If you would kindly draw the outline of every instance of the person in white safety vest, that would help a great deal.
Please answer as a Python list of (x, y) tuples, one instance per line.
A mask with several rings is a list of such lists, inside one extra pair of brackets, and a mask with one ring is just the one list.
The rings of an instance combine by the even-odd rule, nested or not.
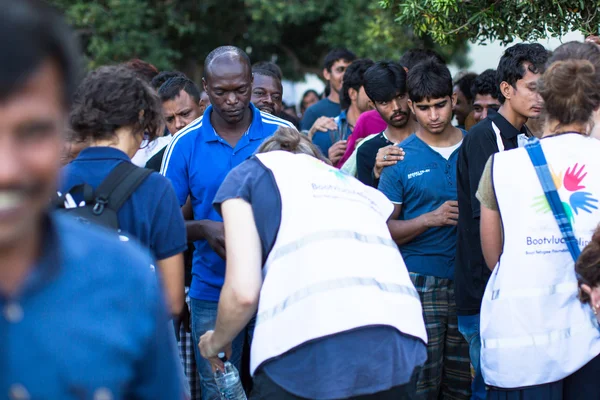
[(495, 154), (488, 161), (476, 195), (481, 202), (481, 242), (486, 263), (493, 271), (485, 292), (482, 304), (480, 326), (482, 347), (481, 366), (485, 382), (489, 386), (488, 399), (553, 400), (600, 399), (600, 333), (590, 305), (578, 301), (578, 283), (574, 265), (579, 253), (590, 241), (600, 218), (600, 141), (589, 136), (593, 128), (593, 121), (600, 107), (600, 49), (593, 44), (571, 42), (559, 47), (548, 62), (548, 67), (539, 82), (537, 90), (545, 102), (545, 125), (543, 139), (530, 141), (526, 147)]
[(214, 205), (224, 218), (227, 259), (225, 281), (219, 302), (216, 328), (201, 337), (199, 345), (202, 354), (216, 369), (224, 366), (216, 356), (220, 352), (229, 350), (231, 342), (257, 311), (250, 362), (254, 379), (251, 399), (414, 399), (418, 371), (426, 360), (426, 333), (419, 296), (411, 282), (401, 254), (391, 238), (386, 223), (394, 207), (383, 194), (332, 167), (308, 138), (291, 129), (281, 128), (258, 149), (257, 154), (231, 171), (216, 194)]

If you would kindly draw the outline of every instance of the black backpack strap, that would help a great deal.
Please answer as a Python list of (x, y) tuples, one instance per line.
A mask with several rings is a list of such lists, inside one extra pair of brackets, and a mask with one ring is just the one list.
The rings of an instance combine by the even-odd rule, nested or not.
[(89, 185), (84, 183), (72, 187), (66, 192), (60, 195), (56, 194), (52, 199), (52, 204), (57, 208), (65, 208), (66, 195), (69, 194), (73, 195), (82, 194), (84, 200), (86, 204), (93, 204), (95, 199), (94, 193), (94, 189)]
[(96, 190), (94, 210), (94, 214), (101, 214), (105, 206), (117, 212), (124, 203), (135, 191), (139, 186), (153, 171), (138, 167), (129, 162), (122, 162), (113, 169)]

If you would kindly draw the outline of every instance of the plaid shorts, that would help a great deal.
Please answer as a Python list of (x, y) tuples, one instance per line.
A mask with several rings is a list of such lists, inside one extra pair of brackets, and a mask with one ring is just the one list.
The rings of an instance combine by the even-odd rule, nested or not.
[(454, 284), (452, 280), (418, 274), (410, 272), (410, 277), (421, 299), (428, 338), (427, 352), (428, 358), (421, 372), (417, 386), (417, 398), (425, 400), (450, 399), (469, 399), (471, 395), (471, 377), (469, 351), (468, 344), (458, 329), (454, 290)]
[[(190, 400), (201, 400), (201, 387), (200, 378), (196, 366), (194, 351), (196, 344), (193, 339), (192, 333), (187, 331), (182, 327), (180, 327), (180, 340), (178, 344), (181, 362), (182, 362), (184, 368), (184, 372), (187, 377), (190, 387), (191, 395)], [(188, 293), (189, 288), (186, 288), (186, 302), (189, 308), (190, 300)]]

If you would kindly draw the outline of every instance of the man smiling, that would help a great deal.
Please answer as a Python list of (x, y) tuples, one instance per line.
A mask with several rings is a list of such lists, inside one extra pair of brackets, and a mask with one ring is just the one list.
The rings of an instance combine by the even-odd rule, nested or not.
[(252, 92), (251, 101), (259, 110), (272, 115), (279, 115), (283, 109), (282, 100), (283, 92), (281, 80), (276, 74), (269, 70), (260, 68), (253, 68), (253, 79), (254, 77)]
[[(195, 220), (187, 222), (188, 240), (195, 242), (192, 272), (192, 282), (190, 291), (192, 322), (192, 334), (196, 344), (205, 332), (215, 328), (217, 305), (224, 279), (225, 269), (224, 229), (222, 219), (212, 207), (212, 202), (218, 189), (230, 170), (252, 155), (261, 143), (281, 126), (294, 127), (288, 122), (260, 111), (250, 102), (253, 82), (249, 57), (240, 48), (225, 46), (216, 49), (209, 54), (205, 61), (203, 84), (211, 103), (204, 115), (180, 131), (168, 146), (163, 161), (161, 171), (173, 184), (182, 207), (190, 196)], [(218, 399), (219, 395), (214, 381), (210, 364), (202, 358), (195, 346), (197, 367), (201, 378), (203, 399)], [(240, 335), (233, 343), (233, 352), (231, 361), (239, 367), (244, 336)]]

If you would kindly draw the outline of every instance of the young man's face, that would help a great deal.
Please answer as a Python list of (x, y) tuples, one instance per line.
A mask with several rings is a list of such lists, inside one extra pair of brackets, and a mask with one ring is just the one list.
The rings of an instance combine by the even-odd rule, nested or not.
[(408, 98), (407, 94), (402, 94), (398, 93), (396, 97), (389, 101), (385, 102), (374, 102), (375, 108), (387, 124), (395, 128), (403, 128), (409, 122), (410, 114), (410, 109), (408, 105)]
[(201, 116), (206, 108), (200, 99), (197, 103), (185, 90), (181, 90), (178, 96), (173, 99), (163, 102), (163, 112), (168, 130), (173, 135), (180, 130)]
[(254, 80), (251, 99), (252, 103), (263, 112), (275, 115), (279, 115), (283, 109), (282, 98), (282, 86), (279, 80), (270, 76), (266, 76), (258, 74), (254, 74)]
[(431, 134), (442, 134), (448, 125), (450, 125), (453, 115), (453, 107), (456, 101), (456, 95), (448, 96), (441, 98), (432, 99), (426, 98), (416, 102), (409, 101), (409, 105), (414, 114), (419, 124), (427, 131)]
[(349, 90), (349, 94), (351, 101), (356, 103), (356, 107), (361, 114), (372, 109), (373, 108), (373, 104), (367, 95), (365, 91), (363, 86), (361, 86), (358, 91), (354, 89), (350, 88)]
[(62, 80), (57, 64), (49, 60), (41, 64), (38, 68), (19, 89), (0, 102), (0, 249), (11, 247), (17, 242), (33, 235), (39, 228), (40, 219), (48, 206), (48, 202), (55, 190), (58, 177), (66, 122), (67, 110), (64, 104)]
[(473, 104), (473, 116), (476, 123), (477, 123), (486, 118), (487, 118), (489, 109), (492, 109), (497, 111), (500, 106), (500, 102), (489, 94), (476, 94)]
[(510, 94), (510, 98), (505, 96), (507, 101), (510, 102), (511, 108), (517, 113), (526, 118), (538, 118), (543, 108), (543, 100), (537, 90), (537, 83), (542, 74), (530, 72), (529, 68), (531, 64), (525, 62), (524, 66), (526, 73), (523, 78), (516, 82), (516, 88), (509, 85), (508, 89)]
[(331, 71), (324, 69), (323, 73), (326, 80), (330, 82), (331, 90), (338, 93), (342, 90), (343, 78), (344, 74), (347, 68), (351, 64), (348, 60), (341, 59), (334, 62), (331, 68)]
[(456, 94), (456, 104), (454, 107), (454, 112), (456, 116), (457, 121), (459, 125), (464, 126), (467, 117), (471, 111), (471, 105), (465, 95), (457, 85), (453, 89)]

